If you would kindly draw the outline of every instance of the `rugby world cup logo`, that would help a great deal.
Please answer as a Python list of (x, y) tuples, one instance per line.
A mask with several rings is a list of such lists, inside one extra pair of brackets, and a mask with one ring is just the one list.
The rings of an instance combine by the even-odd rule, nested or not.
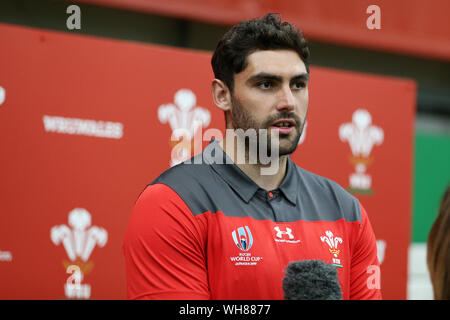
[(191, 157), (193, 146), (193, 139), (198, 129), (207, 127), (210, 123), (211, 117), (210, 113), (207, 109), (197, 106), (196, 105), (196, 96), (190, 89), (180, 89), (175, 94), (174, 99), (174, 103), (164, 104), (158, 107), (158, 118), (161, 123), (169, 123), (172, 130), (171, 143), (172, 147), (171, 158), (171, 166), (173, 166), (187, 160)]
[(245, 227), (240, 227), (232, 232), (232, 235), (234, 242), (239, 249), (243, 251), (249, 251), (253, 244), (253, 238), (250, 230), (248, 226), (243, 226)]
[(352, 116), (352, 122), (342, 124), (339, 128), (339, 137), (342, 142), (347, 142), (349, 143), (352, 154), (349, 158), (350, 162), (355, 168), (355, 172), (350, 174), (348, 191), (359, 194), (372, 194), (373, 190), (371, 189), (372, 181), (372, 177), (366, 172), (368, 167), (372, 164), (373, 159), (370, 155), (372, 148), (376, 145), (382, 145), (384, 138), (384, 131), (379, 127), (372, 124), (372, 118), (369, 112), (364, 109), (357, 109)]

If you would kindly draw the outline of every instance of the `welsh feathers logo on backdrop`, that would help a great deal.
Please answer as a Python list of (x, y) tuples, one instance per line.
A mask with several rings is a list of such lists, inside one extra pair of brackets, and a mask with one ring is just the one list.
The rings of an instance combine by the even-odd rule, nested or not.
[(63, 265), (67, 273), (73, 274), (68, 278), (64, 287), (67, 298), (81, 298), (86, 299), (90, 298), (91, 288), (89, 284), (80, 284), (84, 276), (92, 270), (94, 263), (88, 260), (95, 246), (104, 247), (108, 239), (108, 234), (106, 230), (100, 227), (94, 226), (90, 227), (91, 223), (91, 216), (89, 212), (82, 208), (75, 208), (69, 213), (68, 222), (70, 226), (64, 225), (54, 226), (51, 230), (50, 234), (52, 242), (56, 245), (62, 244), (66, 251), (69, 261), (64, 260)]
[(0, 87), (0, 105), (2, 105), (5, 100), (6, 94), (6, 93), (5, 89), (1, 86)]
[(342, 124), (339, 128), (339, 137), (342, 142), (349, 142), (352, 153), (350, 157), (350, 161), (355, 167), (355, 172), (350, 174), (348, 191), (359, 194), (372, 194), (372, 177), (365, 171), (372, 163), (374, 159), (369, 156), (373, 146), (382, 144), (384, 139), (384, 131), (379, 127), (372, 124), (372, 118), (369, 112), (364, 109), (358, 109), (353, 113), (352, 122)]
[(245, 227), (240, 227), (232, 232), (232, 235), (234, 242), (239, 249), (243, 251), (247, 251), (252, 247), (253, 243), (253, 238), (250, 230), (248, 226), (243, 226)]
[(171, 166), (173, 166), (189, 159), (192, 155), (192, 148), (193, 150), (192, 140), (198, 129), (202, 127), (205, 128), (210, 124), (211, 117), (210, 113), (207, 109), (197, 106), (196, 105), (196, 96), (190, 89), (180, 89), (175, 93), (174, 100), (174, 104), (172, 103), (161, 105), (158, 109), (158, 119), (163, 124), (168, 122), (172, 130), (172, 135), (170, 140), (172, 147), (171, 162)]

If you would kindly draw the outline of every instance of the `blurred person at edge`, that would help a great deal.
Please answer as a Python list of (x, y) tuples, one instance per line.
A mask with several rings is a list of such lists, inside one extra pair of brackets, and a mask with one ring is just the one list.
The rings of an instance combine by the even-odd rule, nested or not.
[(434, 299), (439, 300), (450, 300), (450, 184), (446, 190), (441, 203), (438, 215), (429, 233), (427, 245), (427, 263), (433, 288), (434, 295)]

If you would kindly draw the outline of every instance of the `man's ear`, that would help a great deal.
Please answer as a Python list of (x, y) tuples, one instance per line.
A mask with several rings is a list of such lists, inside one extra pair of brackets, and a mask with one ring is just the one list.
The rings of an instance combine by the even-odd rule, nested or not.
[(213, 79), (211, 87), (213, 100), (216, 106), (225, 112), (231, 110), (231, 93), (227, 85), (222, 81), (218, 79)]

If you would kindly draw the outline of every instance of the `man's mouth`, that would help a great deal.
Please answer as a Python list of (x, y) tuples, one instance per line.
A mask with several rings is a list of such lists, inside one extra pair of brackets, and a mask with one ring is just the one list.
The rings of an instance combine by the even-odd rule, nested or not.
[(274, 122), (270, 125), (270, 129), (275, 130), (276, 130), (280, 133), (278, 134), (290, 134), (294, 130), (296, 122), (294, 120), (290, 119), (281, 119)]

